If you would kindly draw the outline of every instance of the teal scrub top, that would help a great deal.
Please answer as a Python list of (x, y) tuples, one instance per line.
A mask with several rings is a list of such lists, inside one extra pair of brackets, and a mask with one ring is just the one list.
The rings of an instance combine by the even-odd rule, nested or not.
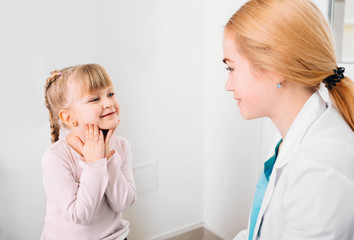
[(248, 239), (251, 240), (254, 234), (254, 230), (257, 220), (258, 216), (264, 196), (269, 180), (269, 178), (272, 172), (278, 153), (279, 147), (282, 141), (283, 140), (280, 140), (275, 149), (275, 154), (264, 163), (264, 171), (263, 171), (257, 184), (254, 199), (250, 218), (250, 222), (249, 235)]

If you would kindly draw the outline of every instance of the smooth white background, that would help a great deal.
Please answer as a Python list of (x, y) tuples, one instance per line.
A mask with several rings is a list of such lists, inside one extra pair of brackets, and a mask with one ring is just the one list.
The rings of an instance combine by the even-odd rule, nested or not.
[[(237, 232), (246, 227), (254, 190), (261, 164), (273, 142), (276, 131), (270, 122), (266, 119), (247, 121), (241, 119), (237, 107), (230, 94), (223, 90), (227, 75), (222, 62), (222, 44), (223, 26), (229, 18), (245, 1), (182, 0), (178, 1), (154, 0), (149, 1), (107, 0), (48, 1), (0, 0), (0, 72), (1, 86), (0, 95), (1, 107), (0, 130), (0, 239), (39, 239), (42, 229), (45, 207), (40, 161), (42, 153), (50, 144), (48, 114), (43, 101), (43, 85), (50, 71), (75, 64), (96, 62), (104, 66), (113, 80), (121, 106), (121, 124), (117, 132), (128, 138), (132, 145), (135, 165), (151, 162), (155, 163), (157, 186), (155, 190), (139, 194), (137, 202), (124, 214), (131, 223), (130, 240), (159, 239), (171, 233), (204, 225), (224, 239), (231, 239)], [(326, 12), (326, 1), (316, 0), (322, 10)]]

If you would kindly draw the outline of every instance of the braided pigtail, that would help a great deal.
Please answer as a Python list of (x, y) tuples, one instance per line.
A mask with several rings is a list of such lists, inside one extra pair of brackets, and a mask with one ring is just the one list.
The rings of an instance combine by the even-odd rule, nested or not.
[(57, 103), (58, 96), (57, 98), (55, 95), (55, 89), (54, 85), (55, 81), (57, 81), (61, 78), (63, 74), (56, 70), (52, 72), (51, 71), (51, 76), (47, 78), (44, 88), (45, 88), (45, 95), (44, 93), (45, 101), (45, 105), (46, 107), (49, 111), (49, 116), (51, 132), (51, 139), (52, 143), (54, 143), (59, 140), (60, 127), (58, 114), (57, 109), (53, 104)]
[(54, 119), (53, 114), (53, 113), (51, 110), (49, 115), (50, 117), (51, 139), (52, 143), (54, 143), (59, 140), (60, 126), (58, 119)]

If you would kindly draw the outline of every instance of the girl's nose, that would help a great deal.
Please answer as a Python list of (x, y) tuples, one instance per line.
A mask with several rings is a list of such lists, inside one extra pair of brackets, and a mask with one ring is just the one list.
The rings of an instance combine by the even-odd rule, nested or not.
[(111, 100), (107, 99), (105, 99), (103, 103), (103, 109), (110, 108), (111, 108), (113, 104)]
[(233, 83), (230, 76), (229, 76), (225, 85), (225, 89), (228, 91), (233, 91), (234, 90), (233, 87)]

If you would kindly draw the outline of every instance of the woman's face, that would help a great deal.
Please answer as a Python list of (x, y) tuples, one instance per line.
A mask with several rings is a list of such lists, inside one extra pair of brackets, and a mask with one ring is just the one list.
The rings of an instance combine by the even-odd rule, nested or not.
[(237, 50), (235, 40), (227, 34), (225, 34), (223, 44), (224, 58), (224, 62), (227, 66), (229, 73), (225, 88), (228, 91), (232, 92), (234, 98), (237, 102), (241, 114), (244, 119), (252, 119), (262, 117), (271, 117), (272, 113), (272, 106), (276, 106), (277, 92), (278, 90), (277, 86), (279, 78), (274, 74), (261, 70), (257, 70), (249, 63), (247, 59), (240, 55)]

